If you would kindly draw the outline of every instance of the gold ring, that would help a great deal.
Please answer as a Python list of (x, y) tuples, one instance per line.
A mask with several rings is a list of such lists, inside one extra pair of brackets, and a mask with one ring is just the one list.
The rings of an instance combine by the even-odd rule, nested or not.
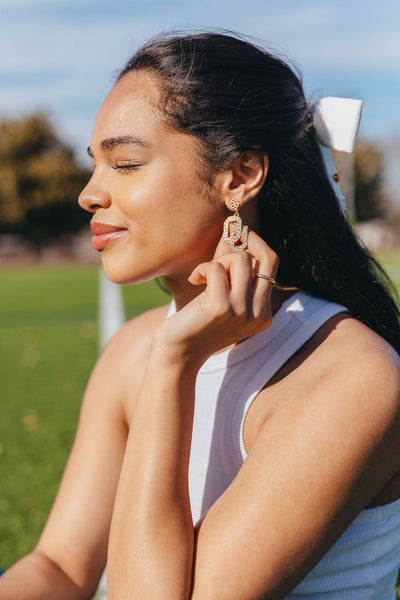
[(255, 278), (261, 278), (266, 280), (269, 282), (274, 286), (276, 285), (276, 280), (272, 277), (263, 274), (257, 273), (253, 273), (252, 277)]

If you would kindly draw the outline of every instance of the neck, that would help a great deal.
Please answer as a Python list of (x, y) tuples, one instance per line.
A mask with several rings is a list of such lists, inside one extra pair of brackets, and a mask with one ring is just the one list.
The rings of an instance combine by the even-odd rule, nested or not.
[(165, 280), (169, 290), (173, 297), (175, 302), (177, 311), (181, 309), (192, 300), (205, 290), (206, 285), (200, 285), (196, 286), (192, 284), (187, 281), (189, 274), (186, 276), (174, 278), (166, 277)]

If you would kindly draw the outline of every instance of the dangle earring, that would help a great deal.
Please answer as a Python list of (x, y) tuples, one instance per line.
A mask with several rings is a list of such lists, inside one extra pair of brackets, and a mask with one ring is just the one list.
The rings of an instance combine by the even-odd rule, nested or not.
[(247, 246), (248, 226), (242, 226), (242, 220), (239, 215), (238, 210), (239, 206), (239, 202), (236, 198), (230, 204), (228, 208), (234, 211), (234, 214), (225, 219), (223, 229), (223, 238), (233, 252), (244, 250), (248, 247)]

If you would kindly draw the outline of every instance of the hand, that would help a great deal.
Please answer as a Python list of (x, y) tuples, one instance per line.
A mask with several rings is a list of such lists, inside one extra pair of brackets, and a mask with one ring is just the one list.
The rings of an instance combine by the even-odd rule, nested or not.
[(223, 348), (240, 341), (268, 327), (272, 321), (271, 298), (272, 284), (262, 278), (253, 278), (253, 272), (275, 277), (278, 266), (278, 257), (256, 233), (250, 232), (248, 238), (248, 250), (232, 253), (221, 237), (212, 261), (198, 265), (190, 275), (189, 282), (195, 285), (206, 284), (205, 290), (173, 316), (165, 321), (156, 333), (154, 341), (157, 348), (167, 352), (173, 357), (181, 357), (192, 361), (199, 366), (212, 354)]

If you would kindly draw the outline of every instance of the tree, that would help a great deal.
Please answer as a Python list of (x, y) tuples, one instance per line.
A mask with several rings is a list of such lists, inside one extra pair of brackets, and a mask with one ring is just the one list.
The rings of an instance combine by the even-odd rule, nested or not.
[(365, 141), (361, 141), (356, 144), (354, 155), (354, 168), (355, 204), (357, 221), (360, 221), (383, 216), (387, 207), (387, 199), (383, 190), (383, 158), (381, 150), (373, 142)]
[(77, 163), (71, 148), (58, 138), (47, 116), (40, 112), (20, 119), (0, 121), (0, 233), (18, 233), (23, 235), (38, 247), (62, 233), (78, 231), (89, 219), (77, 204), (77, 196), (89, 178), (89, 171)]

